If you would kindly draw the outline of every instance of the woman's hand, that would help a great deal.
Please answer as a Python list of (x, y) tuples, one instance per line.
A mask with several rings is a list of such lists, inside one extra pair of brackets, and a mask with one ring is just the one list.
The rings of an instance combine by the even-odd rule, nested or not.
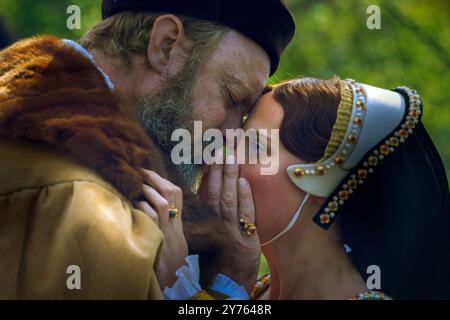
[[(183, 207), (183, 196), (181, 188), (164, 179), (154, 172), (147, 170), (143, 170), (145, 179), (145, 183), (143, 187), (143, 194), (147, 201), (141, 201), (136, 204), (136, 208), (147, 214), (159, 227), (164, 235), (163, 247), (157, 274), (159, 283), (161, 288), (172, 287), (176, 280), (176, 270), (185, 264), (185, 258), (188, 254), (188, 248), (186, 240), (184, 236), (181, 215)], [(172, 217), (169, 217), (169, 211), (172, 211)]]
[[(235, 164), (213, 164), (208, 168), (208, 172), (204, 177), (199, 193), (200, 197), (210, 205), (216, 213), (220, 215), (228, 229), (229, 239), (233, 249), (223, 260), (227, 263), (222, 268), (221, 272), (227, 275), (233, 280), (246, 288), (249, 293), (252, 289), (256, 282), (259, 268), (261, 254), (259, 238), (254, 228), (255, 218), (255, 209), (254, 202), (250, 185), (247, 180), (239, 177), (239, 165)], [(241, 224), (241, 220), (247, 222), (247, 225)], [(227, 162), (231, 162), (232, 158), (229, 158)], [(235, 158), (232, 163), (236, 163)]]

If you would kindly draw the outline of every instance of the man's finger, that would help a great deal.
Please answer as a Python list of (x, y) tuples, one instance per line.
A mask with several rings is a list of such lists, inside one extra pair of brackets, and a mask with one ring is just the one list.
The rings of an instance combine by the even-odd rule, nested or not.
[(221, 149), (216, 152), (214, 164), (213, 164), (208, 167), (208, 171), (204, 180), (204, 184), (202, 192), (203, 197), (206, 201), (219, 216), (221, 214), (220, 207), (221, 196), (222, 192), (223, 178), (223, 152)]
[(240, 178), (239, 181), (238, 188), (239, 210), (239, 218), (243, 218), (247, 221), (254, 223), (255, 221), (255, 212), (254, 201), (251, 188), (249, 183), (245, 178)]
[(238, 211), (238, 204), (237, 183), (239, 176), (239, 167), (237, 164), (234, 156), (228, 156), (224, 169), (223, 182), (221, 204), (221, 210), (223, 219), (227, 221), (232, 221), (239, 218), (237, 217)]

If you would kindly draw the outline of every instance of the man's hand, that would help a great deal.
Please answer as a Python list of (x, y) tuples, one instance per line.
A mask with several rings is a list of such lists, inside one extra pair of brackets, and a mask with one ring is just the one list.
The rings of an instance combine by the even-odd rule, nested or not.
[(252, 234), (248, 234), (244, 227), (240, 225), (240, 220), (243, 219), (247, 222), (255, 224), (255, 210), (251, 187), (246, 179), (239, 178), (239, 168), (233, 156), (227, 158), (226, 163), (234, 163), (224, 165), (214, 164), (209, 167), (208, 171), (204, 177), (199, 192), (199, 196), (211, 206), (216, 213), (220, 215), (228, 229), (229, 239), (233, 249), (229, 253), (229, 257), (225, 257), (226, 265), (223, 266), (221, 272), (227, 275), (234, 281), (245, 287), (249, 293), (256, 282), (260, 261), (261, 252), (259, 238), (256, 231)]
[[(188, 254), (188, 247), (184, 236), (181, 216), (181, 211), (183, 208), (183, 195), (181, 189), (167, 180), (161, 177), (153, 171), (143, 170), (146, 184), (143, 187), (143, 193), (147, 201), (141, 201), (136, 204), (136, 208), (147, 214), (160, 228), (164, 235), (163, 248), (157, 275), (159, 283), (162, 289), (166, 287), (172, 287), (176, 280), (176, 270), (185, 264), (185, 258)], [(169, 211), (174, 209), (178, 210), (179, 216), (169, 218)]]

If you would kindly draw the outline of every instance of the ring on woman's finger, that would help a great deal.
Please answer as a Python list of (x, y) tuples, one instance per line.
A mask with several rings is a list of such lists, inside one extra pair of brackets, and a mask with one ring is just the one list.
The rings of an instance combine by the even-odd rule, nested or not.
[(245, 219), (241, 217), (239, 221), (240, 226), (243, 231), (245, 231), (248, 236), (255, 236), (256, 234), (256, 227), (255, 223), (250, 222)]
[(178, 209), (174, 206), (170, 206), (168, 210), (169, 215), (169, 219), (177, 218), (177, 217), (181, 216), (181, 214)]

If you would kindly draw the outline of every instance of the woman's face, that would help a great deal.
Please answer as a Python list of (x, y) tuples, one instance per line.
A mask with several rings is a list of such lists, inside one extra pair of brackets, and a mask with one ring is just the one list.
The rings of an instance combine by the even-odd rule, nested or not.
[[(249, 164), (241, 165), (240, 171), (242, 177), (247, 179), (251, 183), (256, 209), (256, 221), (261, 242), (265, 242), (271, 239), (280, 232), (288, 225), (305, 194), (293, 184), (289, 178), (286, 172), (287, 167), (294, 164), (302, 163), (303, 161), (288, 151), (280, 141), (279, 146), (279, 171), (274, 175), (262, 175), (261, 170), (262, 164)], [(280, 129), (284, 114), (282, 106), (273, 98), (272, 93), (267, 93), (260, 99), (244, 125), (244, 130), (253, 129), (257, 130), (262, 129)], [(270, 139), (268, 145), (259, 143), (258, 148), (270, 149)]]

